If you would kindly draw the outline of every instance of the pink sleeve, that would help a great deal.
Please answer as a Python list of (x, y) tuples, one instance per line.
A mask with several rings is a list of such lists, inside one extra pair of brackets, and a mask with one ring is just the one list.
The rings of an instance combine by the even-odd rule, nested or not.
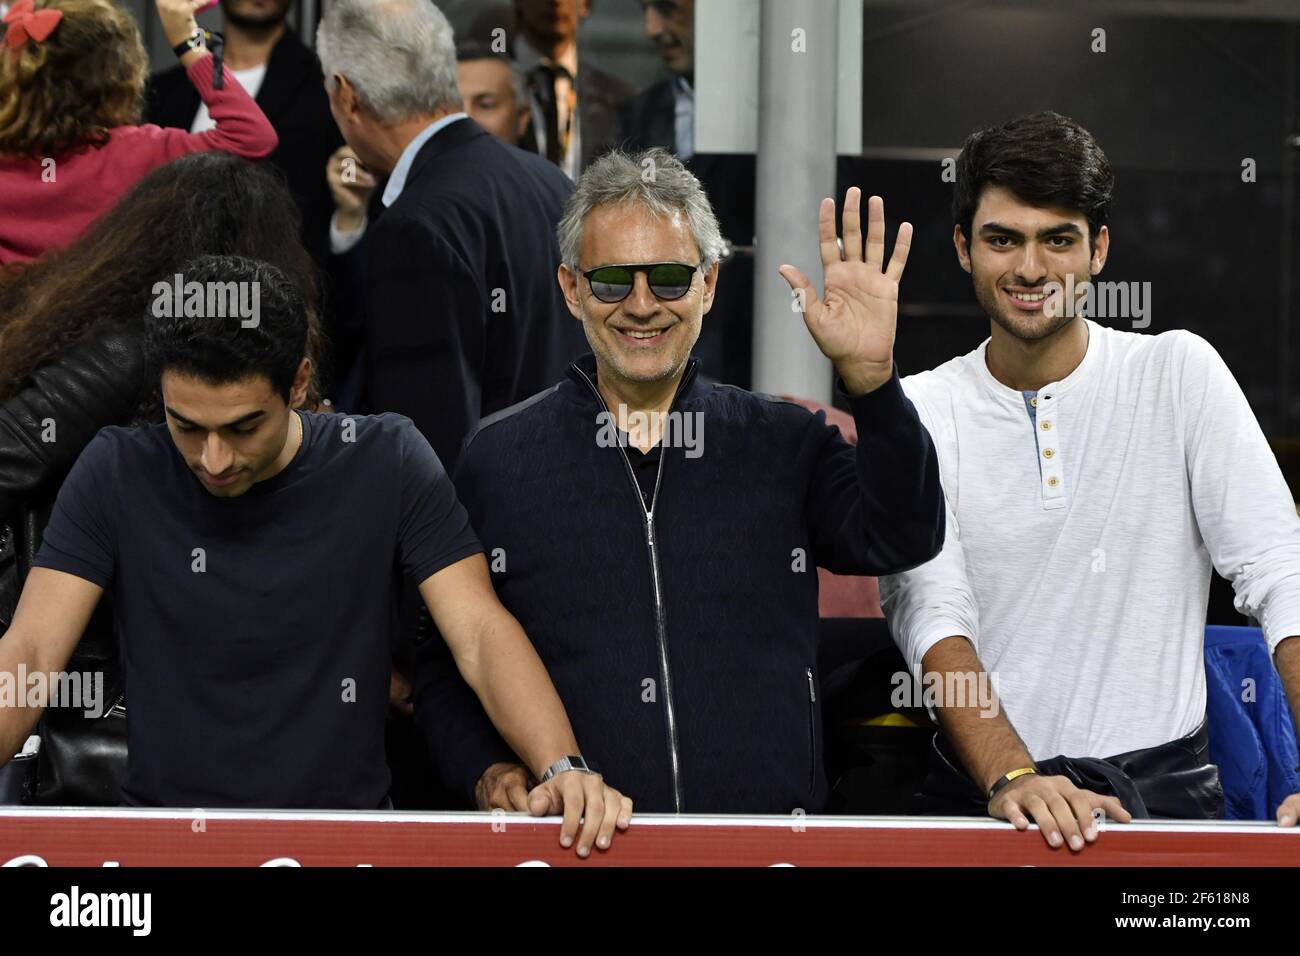
[(259, 107), (223, 64), (224, 86), (219, 90), (213, 88), (213, 62), (210, 54), (190, 65), (186, 72), (216, 124), (216, 128), (196, 134), (184, 130), (170, 128), (162, 130), (166, 162), (191, 153), (207, 151), (222, 151), (250, 159), (260, 159), (273, 151), (278, 144), (278, 136)]

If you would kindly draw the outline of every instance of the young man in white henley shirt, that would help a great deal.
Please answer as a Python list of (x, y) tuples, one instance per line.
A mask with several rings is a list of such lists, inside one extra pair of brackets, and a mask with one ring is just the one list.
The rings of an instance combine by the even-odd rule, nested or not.
[[(1095, 324), (1062, 299), (1105, 266), (1109, 243), (1106, 216), (1114, 177), (1104, 154), (1085, 128), (1049, 111), (972, 134), (958, 161), (954, 211), (956, 252), (990, 321), (991, 336), (977, 350), (902, 381), (936, 444), (949, 512), (947, 539), (940, 556), (910, 572), (881, 579), (882, 603), (912, 674), (992, 674), (999, 708), (953, 698), (941, 701), (934, 757), (956, 751), (946, 765), (988, 813), (1026, 829), (1032, 817), (1050, 845), (1079, 849), (1097, 837), (1096, 808), (1123, 822), (1130, 818), (1115, 797), (1079, 788), (1066, 776), (1035, 769), (1035, 759), (1136, 756), (1159, 770), (1133, 779), (1150, 816), (1203, 817), (1220, 815), (1223, 793), (1205, 751), (1204, 625), (1212, 565), (1234, 585), (1237, 609), (1260, 621), (1294, 713), (1300, 708), (1300, 519), (1279, 467), (1240, 388), (1211, 344), (1185, 330), (1143, 335)], [(1292, 795), (1276, 810), (1280, 825), (1293, 825), (1300, 816), (1300, 795)]]

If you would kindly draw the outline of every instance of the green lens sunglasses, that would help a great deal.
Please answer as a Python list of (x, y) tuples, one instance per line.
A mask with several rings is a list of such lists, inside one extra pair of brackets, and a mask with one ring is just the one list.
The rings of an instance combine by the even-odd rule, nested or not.
[(593, 295), (600, 301), (606, 303), (617, 303), (626, 298), (632, 291), (636, 272), (645, 272), (651, 292), (660, 300), (673, 301), (684, 297), (690, 289), (694, 275), (701, 267), (672, 262), (646, 264), (607, 265), (582, 273), (589, 283)]

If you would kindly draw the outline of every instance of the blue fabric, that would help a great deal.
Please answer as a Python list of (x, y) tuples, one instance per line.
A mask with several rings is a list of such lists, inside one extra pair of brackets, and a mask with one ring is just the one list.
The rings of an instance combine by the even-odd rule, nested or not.
[(1294, 726), (1282, 682), (1273, 665), (1269, 649), (1259, 628), (1223, 626), (1211, 626), (1206, 628), (1205, 659), (1211, 760), (1219, 766), (1225, 800), (1225, 820), (1274, 820), (1278, 805), (1289, 795), (1300, 791), (1296, 768), (1300, 763)]
[(1035, 457), (1041, 477), (1042, 469), (1042, 459), (1037, 453), (1039, 448), (1037, 435), (1036, 422), (1036, 408), (1035, 401), (1038, 393), (1037, 390), (1022, 390), (1022, 394), (1029, 417), (1031, 421), (1031, 427), (1034, 431), (1035, 439)]
[(1032, 424), (1036, 424), (1036, 408), (1034, 401), (1037, 395), (1037, 390), (1022, 390), (1022, 395)]

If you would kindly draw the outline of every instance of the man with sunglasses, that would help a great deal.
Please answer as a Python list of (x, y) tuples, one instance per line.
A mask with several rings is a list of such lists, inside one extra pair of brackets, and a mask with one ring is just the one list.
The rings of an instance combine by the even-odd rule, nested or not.
[[(927, 561), (943, 544), (943, 502), (931, 440), (901, 389), (892, 362), (898, 291), (912, 228), (903, 223), (886, 266), (883, 203), (872, 197), (864, 257), (859, 190), (850, 190), (843, 209), (844, 257), (837, 246), (834, 201), (821, 203), (820, 226), (825, 296), (792, 265), (780, 270), (804, 306), (806, 326), (835, 368), (860, 432), (856, 450), (820, 416), (792, 403), (701, 380), (691, 352), (715, 297), (721, 240), (716, 219), (697, 179), (667, 152), (657, 149), (634, 155), (609, 153), (583, 172), (559, 226), (560, 285), (592, 348), (554, 388), (485, 419), (466, 439), (455, 481), (488, 553), (497, 594), (523, 624), (552, 678), (595, 770), (619, 781), (650, 812), (784, 812), (823, 809), (828, 790), (822, 767), (817, 667), (817, 565), (845, 573), (881, 574)], [(529, 774), (499, 739), (435, 639), (422, 645), (416, 713), (449, 782), (473, 793), (480, 807), (524, 808)]]

